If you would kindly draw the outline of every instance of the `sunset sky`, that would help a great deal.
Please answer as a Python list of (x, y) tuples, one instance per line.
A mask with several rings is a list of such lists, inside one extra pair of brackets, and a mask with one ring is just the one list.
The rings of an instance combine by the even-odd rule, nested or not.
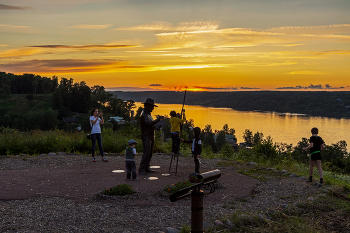
[(72, 78), (77, 82), (84, 81), (90, 86), (101, 85), (111, 90), (147, 90), (151, 89), (170, 90), (185, 88), (196, 90), (225, 91), (240, 90), (313, 90), (321, 89), (338, 90), (350, 90), (350, 0), (166, 0), (0, 0), (0, 71), (14, 74), (32, 73), (49, 77), (55, 75), (59, 77)]

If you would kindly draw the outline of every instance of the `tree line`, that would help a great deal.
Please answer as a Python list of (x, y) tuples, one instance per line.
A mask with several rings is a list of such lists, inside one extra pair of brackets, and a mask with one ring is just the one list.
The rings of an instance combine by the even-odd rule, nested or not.
[[(90, 127), (88, 119), (91, 108), (97, 108), (103, 110), (106, 120), (111, 116), (118, 116), (122, 117), (126, 120), (130, 120), (130, 112), (136, 106), (132, 100), (125, 101), (116, 97), (102, 86), (97, 86), (89, 87), (84, 81), (75, 83), (73, 79), (61, 78), (59, 82), (58, 77), (54, 76), (52, 78), (42, 77), (38, 75), (32, 74), (15, 75), (10, 73), (0, 72), (0, 126), (18, 129), (22, 131), (28, 131), (37, 129), (44, 130), (59, 129), (74, 130), (79, 124), (84, 130), (89, 131)], [(79, 123), (70, 125), (63, 122), (63, 118), (74, 117), (78, 118)], [(107, 121), (106, 124), (113, 128), (113, 124)]]

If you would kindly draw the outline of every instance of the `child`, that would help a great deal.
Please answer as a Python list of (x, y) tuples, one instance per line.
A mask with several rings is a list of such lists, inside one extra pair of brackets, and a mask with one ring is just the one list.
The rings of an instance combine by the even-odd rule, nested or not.
[(310, 161), (310, 165), (309, 172), (310, 176), (308, 182), (312, 182), (313, 167), (314, 167), (316, 160), (316, 165), (319, 172), (320, 179), (320, 183), (323, 184), (323, 174), (321, 165), (321, 161), (322, 157), (321, 156), (321, 152), (324, 148), (324, 142), (322, 138), (317, 135), (318, 133), (318, 129), (316, 128), (312, 128), (311, 131), (312, 135), (310, 138), (310, 144), (308, 147), (304, 147), (301, 149), (306, 150), (310, 149), (310, 156), (309, 154)]
[(199, 127), (195, 127), (193, 130), (194, 137), (193, 141), (189, 141), (181, 139), (184, 142), (188, 143), (192, 143), (192, 152), (194, 159), (195, 167), (195, 171), (196, 175), (200, 174), (199, 167), (199, 161), (198, 157), (199, 157), (202, 151), (202, 148), (200, 136), (201, 130)]
[(184, 113), (184, 118), (183, 120), (177, 117), (177, 115), (175, 111), (171, 111), (170, 113), (171, 119), (170, 117), (171, 128), (172, 146), (172, 152), (175, 154), (179, 154), (180, 144), (180, 135), (179, 137), (180, 131), (180, 124), (185, 122), (185, 115)]
[(125, 161), (127, 173), (127, 180), (130, 180), (131, 176), (131, 171), (132, 173), (133, 181), (138, 180), (136, 173), (136, 168), (135, 159), (136, 151), (135, 147), (137, 143), (135, 140), (132, 139), (128, 141), (129, 147), (127, 147), (125, 151), (126, 157)]

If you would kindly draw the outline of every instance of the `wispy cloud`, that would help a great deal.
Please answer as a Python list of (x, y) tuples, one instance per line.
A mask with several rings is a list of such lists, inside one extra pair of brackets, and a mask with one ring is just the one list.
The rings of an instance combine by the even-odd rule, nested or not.
[(0, 58), (8, 58), (21, 57), (33, 55), (41, 52), (43, 51), (39, 49), (29, 48), (20, 48), (18, 49), (13, 49), (7, 50), (3, 52), (0, 52)]
[(0, 70), (6, 67), (6, 70), (14, 70), (15, 73), (22, 72), (49, 73), (57, 73), (55, 74), (65, 73), (101, 72), (109, 71), (112, 69), (119, 67), (124, 67), (128, 66), (124, 63), (109, 59), (99, 60), (67, 59), (45, 60), (34, 59), (34, 60), (21, 61), (17, 61), (5, 64), (0, 64)]
[(30, 7), (16, 6), (12, 5), (0, 4), (0, 10), (25, 10), (30, 9)]
[(138, 45), (115, 45), (111, 44), (99, 45), (93, 44), (89, 44), (87, 45), (44, 45), (26, 46), (27, 47), (43, 48), (58, 49), (74, 49), (83, 50), (90, 49), (94, 49), (99, 48), (97, 49), (106, 48), (121, 48), (134, 47), (138, 47)]
[(325, 75), (326, 73), (318, 71), (304, 71), (306, 70), (302, 71), (303, 70), (299, 71), (293, 71), (285, 74), (294, 75)]
[(95, 25), (82, 24), (78, 24), (80, 25), (75, 25), (68, 27), (71, 28), (86, 29), (95, 29), (93, 30), (100, 29), (104, 29), (112, 26), (112, 24)]
[(6, 70), (17, 71), (14, 73), (23, 72), (52, 73), (72, 73), (99, 72), (103, 73), (116, 72), (148, 72), (169, 70), (180, 69), (201, 69), (205, 68), (222, 67), (217, 65), (206, 65), (168, 66), (160, 66), (140, 65), (136, 65), (126, 61), (117, 61), (113, 59), (99, 59), (94, 60), (72, 59), (67, 59), (45, 60), (33, 59), (35, 60), (19, 61), (14, 61), (5, 63), (0, 66), (0, 70), (6, 68)]
[(345, 33), (349, 33), (350, 31), (350, 24), (335, 24), (337, 25), (332, 25), (312, 26), (294, 26), (276, 27), (268, 29), (265, 31), (272, 32), (284, 33), (293, 34), (324, 34)]
[(340, 86), (342, 87), (333, 87), (328, 84), (325, 84), (325, 86), (320, 85), (322, 84), (316, 85), (310, 84), (310, 86), (302, 86), (298, 85), (300, 86), (288, 87), (279, 87), (275, 89), (294, 89), (292, 90), (299, 89), (344, 89), (344, 87)]
[(93, 44), (89, 44), (87, 45), (40, 45), (26, 46), (22, 48), (15, 49), (11, 49), (0, 53), (0, 57), (4, 58), (19, 57), (23, 57), (35, 54), (44, 54), (58, 52), (65, 52), (84, 51), (109, 50), (114, 49), (127, 48), (140, 47), (139, 45), (117, 44), (105, 44), (101, 45)]
[[(261, 45), (282, 46), (291, 46), (304, 45), (305, 41), (309, 41), (322, 39), (329, 40), (350, 41), (350, 24), (342, 24), (340, 25), (330, 25), (315, 27), (284, 27), (265, 29), (237, 28), (227, 28), (221, 29), (213, 28), (209, 30), (169, 30), (166, 32), (157, 33), (156, 36), (161, 44), (155, 49), (170, 49), (193, 48), (231, 48), (248, 47)], [(166, 27), (158, 27), (162, 28), (166, 29)]]
[(240, 89), (245, 90), (251, 90), (255, 89), (259, 89), (261, 88), (253, 87), (240, 87)]
[(29, 26), (23, 26), (9, 25), (0, 24), (0, 27), (7, 28), (13, 28), (17, 29), (30, 28)]
[(217, 22), (208, 21), (186, 22), (181, 22), (178, 24), (174, 25), (170, 23), (162, 21), (156, 21), (158, 22), (154, 22), (151, 24), (147, 24), (135, 26), (127, 27), (121, 27), (113, 30), (123, 30), (144, 31), (175, 31), (179, 32), (192, 31), (205, 31), (216, 30), (219, 26)]
[(163, 85), (159, 84), (151, 84), (148, 86), (155, 87), (159, 87)]

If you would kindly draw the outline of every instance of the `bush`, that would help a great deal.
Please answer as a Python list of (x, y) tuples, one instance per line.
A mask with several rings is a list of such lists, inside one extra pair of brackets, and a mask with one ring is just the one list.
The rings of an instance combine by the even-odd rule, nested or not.
[(170, 185), (168, 185), (164, 187), (164, 191), (170, 193), (175, 193), (182, 189), (193, 185), (194, 184), (188, 181), (180, 181), (180, 182)]
[(222, 146), (222, 147), (220, 152), (222, 156), (222, 158), (230, 158), (235, 152), (233, 148), (230, 144), (226, 143)]
[(131, 188), (131, 186), (127, 184), (121, 184), (112, 188), (106, 189), (103, 192), (104, 195), (119, 196), (130, 195), (136, 192)]
[(256, 155), (262, 155), (266, 157), (268, 159), (272, 159), (277, 158), (278, 155), (277, 146), (276, 144), (273, 144), (272, 139), (271, 137), (267, 137), (266, 139), (262, 140), (262, 142), (254, 146), (252, 150)]

